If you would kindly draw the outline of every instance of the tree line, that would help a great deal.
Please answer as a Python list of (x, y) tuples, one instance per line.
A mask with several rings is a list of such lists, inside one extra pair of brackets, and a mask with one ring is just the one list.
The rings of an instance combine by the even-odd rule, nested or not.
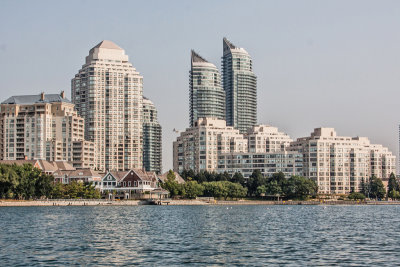
[(52, 175), (45, 174), (41, 170), (34, 168), (32, 164), (16, 165), (0, 164), (0, 199), (17, 199), (22, 200), (48, 198), (57, 199), (82, 198), (86, 199), (91, 198), (101, 198), (100, 193), (92, 183), (86, 183), (74, 182), (67, 184), (55, 183)]
[(388, 183), (388, 188), (387, 193), (384, 185), (381, 179), (380, 179), (375, 176), (373, 176), (366, 180), (362, 179), (360, 186), (361, 187), (360, 192), (351, 192), (348, 197), (351, 199), (363, 199), (367, 198), (380, 200), (386, 197), (393, 199), (400, 199), (400, 186), (394, 174), (395, 173), (391, 173)]
[(184, 184), (178, 184), (175, 180), (175, 176), (173, 172), (169, 171), (166, 182), (162, 184), (163, 189), (170, 191), (171, 197), (177, 196), (181, 196), (185, 198), (194, 198), (198, 196), (204, 196), (228, 199), (229, 198), (233, 199), (246, 197), (255, 198), (265, 197), (270, 198), (282, 197), (290, 199), (304, 199), (316, 196), (318, 189), (316, 183), (310, 179), (298, 176), (293, 176), (287, 180), (283, 173), (277, 173), (268, 178), (263, 176), (259, 170), (254, 170), (248, 179), (245, 179), (241, 173), (235, 173), (232, 177), (227, 173), (216, 173), (204, 171), (196, 173), (191, 170), (186, 170), (181, 173), (182, 178), (187, 182)]
[[(269, 177), (264, 177), (259, 170), (254, 170), (252, 174), (246, 180), (241, 173), (236, 173), (232, 176), (226, 172), (219, 173), (203, 171), (196, 173), (192, 170), (185, 170), (180, 174), (185, 181), (191, 181), (185, 190), (193, 186), (198, 188), (196, 196), (208, 196), (228, 198), (252, 197), (259, 198), (273, 198), (282, 197), (288, 199), (304, 199), (316, 197), (318, 193), (318, 186), (313, 180), (299, 176), (293, 176), (288, 179), (286, 179), (283, 173), (276, 173)], [(374, 176), (367, 179), (362, 179), (359, 192), (352, 191), (348, 196), (349, 199), (358, 200), (367, 199), (365, 198), (380, 200), (385, 198), (400, 199), (400, 184), (393, 173), (389, 177), (387, 192), (382, 180)], [(172, 179), (169, 183), (169, 188), (175, 188), (175, 191), (170, 195), (174, 196), (179, 195), (185, 197), (194, 198), (193, 193), (189, 197), (184, 190), (176, 189), (185, 185), (175, 185)], [(238, 194), (220, 193), (222, 188), (228, 192), (230, 184), (240, 185), (244, 189)], [(220, 190), (205, 190), (211, 186), (218, 187)], [(173, 177), (173, 171), (168, 174)]]

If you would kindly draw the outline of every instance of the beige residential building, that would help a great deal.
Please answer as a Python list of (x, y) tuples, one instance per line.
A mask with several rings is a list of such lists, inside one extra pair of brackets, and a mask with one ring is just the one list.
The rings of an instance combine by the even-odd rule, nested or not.
[(73, 155), (72, 163), (73, 161), (73, 166), (78, 169), (94, 169), (96, 168), (95, 161), (96, 157), (95, 156), (95, 146), (93, 142), (88, 141), (84, 140), (79, 140), (81, 141), (74, 141), (73, 144)]
[(192, 128), (187, 128), (186, 131), (181, 133), (181, 134), (173, 144), (173, 163), (174, 171), (179, 172), (191, 169), (196, 172), (201, 171), (214, 171), (217, 169), (218, 161), (218, 156), (220, 153), (241, 152), (247, 152), (247, 139), (236, 129), (231, 126), (226, 126), (226, 121), (215, 118), (199, 118)]
[(226, 172), (232, 176), (237, 172), (240, 172), (243, 176), (247, 178), (252, 174), (254, 170), (258, 170), (266, 177), (271, 177), (273, 174), (281, 172), (288, 178), (294, 175), (299, 176), (303, 176), (303, 168), (302, 170), (303, 163), (302, 154), (295, 151), (291, 152), (287, 151), (275, 151), (273, 152), (249, 153), (244, 152), (234, 153), (220, 154), (218, 158), (218, 167), (216, 171), (220, 173)]
[(64, 92), (60, 94), (48, 94), (13, 96), (2, 102), (1, 107), (0, 130), (0, 160), (22, 160), (26, 159), (33, 160), (64, 161), (69, 161), (75, 163), (80, 162), (81, 165), (94, 167), (93, 162), (93, 157), (74, 157), (75, 149), (74, 142), (83, 142), (81, 148), (83, 150), (93, 148), (94, 144), (84, 140), (84, 119), (78, 116), (73, 104), (66, 98)]
[(265, 125), (257, 125), (248, 129), (246, 136), (248, 139), (248, 151), (251, 153), (269, 153), (273, 152), (284, 151), (286, 147), (288, 147), (293, 140), (287, 134), (283, 132), (279, 132), (278, 128), (273, 126)]
[(72, 80), (72, 100), (75, 104), (79, 115), (85, 118), (85, 139), (95, 142), (96, 154), (96, 164), (101, 170), (120, 171), (135, 168), (142, 168), (142, 125), (141, 121), (142, 113), (142, 95), (143, 79), (129, 61), (125, 51), (113, 42), (104, 40), (90, 50), (85, 63)]
[(200, 118), (191, 129), (189, 128), (179, 136), (174, 144), (174, 171), (180, 172), (191, 169), (195, 171), (227, 172), (233, 174), (236, 172), (240, 172), (247, 177), (251, 174), (253, 170), (258, 169), (266, 176), (270, 176), (274, 172), (284, 172), (286, 176), (297, 175), (302, 171), (302, 155), (294, 152), (286, 152), (285, 149), (289, 146), (292, 139), (285, 133), (279, 132), (278, 128), (266, 125), (257, 125), (249, 128), (246, 134), (242, 134), (236, 129), (231, 126), (227, 126), (225, 121), (215, 118)]
[(396, 157), (385, 147), (381, 145), (371, 144), (367, 138), (363, 137), (346, 137), (338, 136), (333, 128), (316, 128), (312, 134), (308, 137), (299, 138), (295, 141), (291, 143), (289, 150), (293, 151), (297, 151), (303, 154), (303, 175), (316, 181), (318, 185), (320, 193), (331, 194), (344, 194), (353, 191), (359, 191), (362, 180), (366, 181), (373, 175), (381, 179), (388, 178), (392, 172), (396, 174)]

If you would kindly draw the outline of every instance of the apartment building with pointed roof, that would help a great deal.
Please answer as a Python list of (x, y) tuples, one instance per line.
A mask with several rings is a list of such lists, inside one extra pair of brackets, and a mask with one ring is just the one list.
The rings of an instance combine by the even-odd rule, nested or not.
[(226, 100), (226, 117), (227, 125), (232, 126), (240, 130), (241, 133), (245, 133), (248, 129), (257, 123), (257, 78), (253, 71), (253, 65), (251, 57), (245, 49), (236, 46), (223, 37), (222, 75), (222, 82)]
[(190, 116), (190, 127), (192, 127), (199, 118), (212, 117), (225, 120), (225, 93), (221, 85), (221, 77), (219, 72), (215, 65), (206, 60), (193, 50), (191, 52), (191, 66), (189, 83), (190, 87), (190, 100), (189, 104)]

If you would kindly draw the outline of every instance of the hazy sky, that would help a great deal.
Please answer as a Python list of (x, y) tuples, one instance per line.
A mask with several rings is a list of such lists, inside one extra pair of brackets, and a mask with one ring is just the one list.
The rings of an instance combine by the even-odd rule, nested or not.
[(172, 143), (176, 136), (172, 128), (183, 130), (189, 125), (189, 84), (190, 52), (192, 48), (220, 69), (222, 52), (222, 39), (225, 35), (234, 45), (245, 48), (253, 58), (253, 69), (258, 78), (258, 122), (274, 125), (294, 138), (307, 136), (317, 127), (335, 127), (339, 135), (350, 136), (368, 136), (372, 142), (388, 146), (397, 156), (400, 90), (400, 1), (338, 1), (281, 1), (70, 1), (2, 1), (0, 3), (0, 96), (1, 102), (12, 95), (24, 94), (55, 93), (65, 90), (70, 98), (70, 82), (83, 63), (90, 49), (104, 39), (112, 40), (126, 51), (131, 62), (144, 78), (144, 94), (154, 102), (159, 112), (159, 120), (163, 128), (163, 161), (164, 171), (172, 167)]

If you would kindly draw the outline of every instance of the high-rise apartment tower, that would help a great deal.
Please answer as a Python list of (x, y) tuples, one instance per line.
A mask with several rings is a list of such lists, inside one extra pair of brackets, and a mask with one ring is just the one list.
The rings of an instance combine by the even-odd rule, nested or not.
[(222, 73), (223, 75), (223, 89), (225, 90), (226, 98), (226, 117), (227, 125), (232, 126), (240, 130), (241, 133), (245, 133), (248, 129), (257, 123), (257, 80), (256, 76), (253, 72), (252, 63), (252, 59), (245, 49), (241, 48), (235, 46), (224, 37), (223, 42)]
[(190, 87), (190, 127), (193, 127), (195, 122), (200, 118), (211, 117), (225, 120), (225, 93), (221, 86), (221, 79), (220, 74), (215, 65), (207, 61), (192, 50), (191, 53)]
[(72, 80), (72, 99), (79, 114), (85, 118), (85, 139), (95, 142), (96, 151), (96, 165), (102, 170), (125, 170), (133, 168), (142, 168), (142, 97), (142, 89), (143, 79), (129, 61), (125, 51), (113, 42), (104, 40), (90, 50), (85, 63)]
[(162, 172), (162, 129), (157, 119), (157, 111), (155, 106), (152, 101), (143, 96), (143, 166), (146, 171), (150, 171), (155, 172), (159, 174)]

